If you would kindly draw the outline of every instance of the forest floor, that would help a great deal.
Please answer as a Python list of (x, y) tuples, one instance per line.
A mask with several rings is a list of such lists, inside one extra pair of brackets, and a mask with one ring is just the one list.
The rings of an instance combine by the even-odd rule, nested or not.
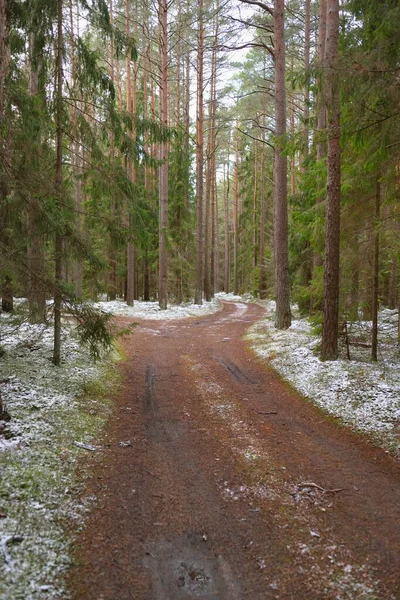
[[(124, 382), (116, 395), (115, 406), (102, 439), (96, 440), (102, 456), (93, 464), (86, 495), (97, 500), (75, 542), (75, 565), (68, 580), (75, 600), (234, 600), (283, 599), (388, 600), (400, 597), (400, 494), (399, 465), (395, 458), (344, 427), (296, 393), (250, 349), (244, 337), (249, 327), (266, 315), (264, 307), (239, 301), (223, 304), (223, 311), (197, 319), (169, 321), (142, 320), (124, 343)], [(119, 316), (121, 327), (132, 320)]]

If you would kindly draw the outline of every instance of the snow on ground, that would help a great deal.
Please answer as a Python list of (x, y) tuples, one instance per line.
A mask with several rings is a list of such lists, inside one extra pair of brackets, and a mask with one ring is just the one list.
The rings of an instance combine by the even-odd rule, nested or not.
[(134, 306), (128, 306), (124, 301), (120, 299), (113, 301), (99, 301), (93, 305), (106, 312), (110, 312), (114, 314), (140, 318), (148, 320), (171, 320), (192, 317), (198, 317), (207, 315), (218, 311), (221, 306), (221, 301), (243, 301), (243, 297), (232, 294), (218, 293), (211, 302), (203, 301), (203, 305), (197, 305), (193, 303), (184, 303), (180, 305), (173, 304), (169, 304), (167, 310), (162, 310), (159, 306), (158, 302), (152, 301), (135, 301)]
[[(71, 324), (63, 324), (62, 365), (56, 368), (52, 363), (52, 327), (25, 324), (19, 315), (0, 315), (0, 391), (3, 404), (12, 419), (8, 422), (0, 421), (0, 600), (67, 599), (67, 595), (63, 587), (63, 575), (70, 564), (69, 543), (64, 527), (66, 519), (79, 525), (89, 501), (82, 502), (78, 500), (80, 487), (75, 477), (78, 457), (89, 453), (78, 444), (88, 444), (104, 423), (109, 410), (109, 404), (96, 387), (101, 375), (105, 376), (105, 365), (94, 365), (90, 360), (88, 351), (80, 346)], [(23, 304), (19, 303), (18, 310), (23, 310)]]
[(134, 306), (128, 306), (123, 300), (116, 300), (114, 301), (102, 301), (95, 303), (95, 306), (106, 312), (110, 312), (114, 314), (140, 318), (142, 319), (165, 320), (179, 319), (194, 316), (201, 316), (213, 313), (219, 310), (219, 304), (217, 300), (213, 300), (210, 302), (205, 302), (201, 305), (190, 304), (190, 303), (179, 305), (168, 305), (167, 310), (162, 310), (159, 306), (158, 302), (135, 301)]
[(317, 350), (321, 340), (312, 333), (311, 326), (307, 319), (295, 319), (289, 329), (285, 331), (275, 330), (273, 323), (275, 305), (272, 301), (267, 304), (269, 316), (256, 324), (250, 329), (248, 337), (256, 354), (269, 360), (274, 368), (297, 389), (308, 398), (323, 409), (342, 420), (348, 426), (372, 435), (379, 444), (395, 453), (399, 453), (400, 425), (400, 349), (397, 343), (397, 310), (383, 309), (379, 316), (379, 354), (377, 363), (372, 362), (369, 357), (371, 349), (367, 347), (370, 343), (371, 323), (363, 321), (351, 324), (348, 329), (351, 360), (346, 360), (346, 348), (342, 344), (340, 360), (323, 362), (318, 357)]

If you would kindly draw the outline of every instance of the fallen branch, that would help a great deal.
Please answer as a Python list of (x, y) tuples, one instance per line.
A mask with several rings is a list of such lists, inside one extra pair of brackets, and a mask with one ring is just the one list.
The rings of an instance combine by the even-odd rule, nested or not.
[(95, 451), (99, 449), (89, 444), (87, 444), (80, 442), (73, 442), (73, 446), (74, 444), (76, 447), (84, 449), (90, 451)]
[(326, 489), (318, 485), (313, 482), (305, 482), (303, 483), (297, 484), (298, 489), (299, 488), (314, 488), (324, 493), (336, 493), (341, 492), (345, 490), (345, 488), (330, 489)]
[(269, 412), (262, 411), (258, 411), (258, 414), (263, 415), (274, 415), (279, 413), (276, 411), (267, 411)]

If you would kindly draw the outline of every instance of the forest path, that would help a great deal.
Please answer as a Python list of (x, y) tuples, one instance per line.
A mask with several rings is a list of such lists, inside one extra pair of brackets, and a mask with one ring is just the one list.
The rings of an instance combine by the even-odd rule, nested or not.
[(71, 572), (70, 583), (75, 600), (201, 600), (329, 599), (386, 599), (400, 597), (400, 495), (399, 466), (390, 456), (334, 423), (302, 399), (252, 354), (243, 338), (247, 328), (265, 313), (259, 305), (226, 302), (221, 312), (199, 319), (175, 321), (141, 321), (134, 334), (125, 340), (125, 384), (120, 392), (104, 443), (109, 445), (91, 477), (88, 493), (99, 499), (76, 543), (79, 565)]

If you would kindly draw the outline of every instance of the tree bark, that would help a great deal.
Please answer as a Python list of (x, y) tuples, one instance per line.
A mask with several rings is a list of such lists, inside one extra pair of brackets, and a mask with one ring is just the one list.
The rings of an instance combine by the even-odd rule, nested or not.
[(326, 51), (326, 85), (328, 128), (327, 188), (326, 206), (325, 260), (324, 281), (323, 322), (321, 360), (336, 360), (338, 355), (339, 287), (340, 263), (340, 197), (341, 175), (340, 126), (340, 104), (338, 70), (339, 12), (339, 0), (328, 0)]
[(275, 275), (276, 309), (275, 326), (279, 329), (287, 329), (291, 323), (289, 271), (288, 258), (288, 218), (287, 195), (287, 159), (282, 150), (282, 142), (286, 134), (286, 99), (285, 76), (285, 39), (284, 16), (284, 0), (275, 0), (274, 21), (275, 61), (275, 119), (276, 123), (275, 130), (276, 137), (274, 174), (275, 192), (274, 246), (275, 256)]
[(376, 179), (375, 200), (375, 215), (374, 248), (373, 277), (373, 290), (372, 313), (372, 341), (371, 358), (374, 362), (378, 360), (377, 354), (378, 346), (378, 320), (379, 298), (379, 273), (380, 251), (380, 227), (381, 205), (381, 174), (379, 168)]
[[(59, 209), (61, 209), (63, 186), (62, 157), (62, 104), (63, 74), (62, 60), (63, 38), (63, 0), (57, 0), (57, 60), (56, 75), (57, 79), (56, 100), (56, 180), (55, 184), (57, 201)], [(54, 302), (54, 335), (53, 362), (56, 366), (60, 366), (61, 350), (61, 333), (62, 277), (63, 239), (61, 232), (57, 230), (55, 236), (55, 279)], [(61, 228), (60, 223), (56, 227)]]
[[(112, 301), (116, 299), (117, 295), (117, 253), (116, 253), (113, 241), (111, 240), (108, 253), (109, 272), (108, 283), (108, 299)], [(115, 85), (115, 71), (114, 48), (114, 40), (111, 36), (109, 55), (109, 73), (112, 84)], [(110, 159), (111, 167), (113, 168), (115, 161), (115, 138), (114, 131), (111, 129), (110, 148)], [(116, 219), (116, 210), (114, 194), (112, 192), (110, 211), (112, 220)], [(109, 11), (111, 24), (114, 19), (113, 10), (113, 0), (109, 0)]]
[(196, 228), (196, 279), (195, 304), (201, 305), (203, 294), (203, 159), (204, 137), (204, 114), (203, 109), (204, 99), (203, 86), (204, 64), (204, 27), (203, 0), (198, 0), (198, 42), (197, 65), (197, 110), (196, 133)]
[[(159, 305), (161, 309), (167, 309), (167, 240), (168, 216), (168, 143), (164, 140), (160, 145), (160, 156), (161, 164), (159, 174), (160, 181), (159, 184)], [(166, 129), (168, 126), (168, 51), (167, 22), (168, 0), (159, 0), (160, 49), (161, 59), (160, 70), (160, 117), (161, 123)]]
[[(267, 297), (266, 265), (265, 254), (265, 235), (266, 213), (266, 195), (265, 190), (266, 182), (265, 171), (266, 167), (265, 160), (265, 144), (262, 142), (261, 153), (261, 171), (260, 194), (260, 220), (259, 243), (260, 262), (259, 269), (259, 293), (260, 299), (266, 299)], [(265, 137), (265, 129), (263, 129), (263, 138)], [(265, 116), (264, 118), (264, 126), (265, 124)]]
[(225, 293), (230, 293), (230, 229), (229, 206), (230, 184), (230, 169), (229, 164), (230, 160), (229, 153), (229, 147), (228, 149), (228, 155), (226, 169), (226, 187), (224, 197), (224, 229), (225, 227), (224, 236), (224, 289)]
[[(135, 255), (133, 242), (131, 240), (127, 242), (126, 255), (126, 301), (129, 306), (133, 306), (135, 293)], [(133, 123), (134, 119), (133, 95), (135, 95), (135, 91), (132, 86), (132, 82), (135, 85), (135, 81), (132, 81), (131, 56), (127, 52), (126, 61), (126, 109), (132, 120), (132, 130), (130, 134), (132, 144), (134, 140), (134, 127)], [(125, 17), (126, 33), (127, 37), (131, 36), (130, 0), (125, 0)], [(127, 167), (128, 175), (132, 183), (135, 183), (135, 170), (134, 159), (131, 158), (127, 160)], [(127, 214), (126, 225), (129, 231), (129, 235), (131, 235), (131, 225), (130, 208), (128, 205)]]
[(310, 16), (311, 0), (305, 0), (305, 28), (304, 33), (305, 37), (304, 48), (304, 67), (305, 75), (304, 98), (303, 116), (304, 128), (304, 140), (303, 157), (302, 164), (308, 158), (309, 152), (309, 122), (310, 112), (309, 108), (310, 96), (310, 87), (309, 83), (310, 77), (310, 30), (311, 18)]
[(234, 293), (236, 296), (239, 292), (238, 275), (238, 251), (239, 209), (239, 156), (238, 133), (238, 122), (236, 122), (235, 156), (234, 186), (233, 222), (233, 274), (234, 282), (233, 280)]
[(317, 126), (318, 138), (316, 152), (318, 161), (326, 156), (326, 144), (325, 140), (326, 120), (326, 104), (324, 90), (324, 69), (326, 57), (327, 14), (327, 0), (320, 0), (319, 30), (318, 35), (318, 68), (317, 85), (318, 89), (317, 104), (317, 109), (318, 113), (317, 118)]

